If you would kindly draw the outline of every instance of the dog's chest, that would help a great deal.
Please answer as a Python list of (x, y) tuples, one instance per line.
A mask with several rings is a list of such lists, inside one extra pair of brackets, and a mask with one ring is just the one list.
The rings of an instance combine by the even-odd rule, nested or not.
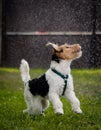
[[(54, 73), (52, 73), (49, 71), (47, 71), (46, 76), (46, 78), (50, 87), (49, 88), (49, 92), (51, 93), (52, 92), (53, 93), (54, 92), (58, 94), (58, 95), (62, 95), (64, 88), (65, 82), (64, 84), (64, 79)], [(67, 84), (68, 84), (68, 83), (67, 82)]]
[(46, 80), (45, 74), (40, 77), (29, 81), (29, 88), (30, 92), (34, 95), (39, 95), (43, 97), (45, 97), (47, 94), (49, 90), (49, 86)]

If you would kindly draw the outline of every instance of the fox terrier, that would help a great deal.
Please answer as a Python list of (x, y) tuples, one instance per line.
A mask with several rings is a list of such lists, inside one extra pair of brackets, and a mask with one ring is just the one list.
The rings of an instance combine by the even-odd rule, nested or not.
[(31, 115), (33, 115), (43, 114), (43, 112), (47, 109), (49, 105), (49, 101), (51, 101), (53, 105), (56, 114), (64, 114), (63, 107), (62, 103), (60, 99), (60, 96), (64, 96), (67, 100), (68, 99), (71, 104), (72, 108), (73, 111), (77, 113), (82, 113), (82, 111), (80, 108), (80, 103), (78, 99), (75, 95), (73, 83), (70, 66), (71, 62), (75, 59), (81, 57), (82, 54), (81, 47), (79, 44), (68, 45), (68, 44), (59, 45), (52, 43), (48, 43), (45, 45), (51, 45), (54, 50), (54, 53), (53, 53), (51, 62), (50, 67), (46, 72), (46, 73), (41, 76), (37, 78), (33, 79), (30, 78), (28, 62), (23, 59), (21, 61), (20, 68), (22, 80), (24, 83), (25, 88), (24, 91), (24, 97), (27, 105), (27, 109), (22, 112), (27, 113)]

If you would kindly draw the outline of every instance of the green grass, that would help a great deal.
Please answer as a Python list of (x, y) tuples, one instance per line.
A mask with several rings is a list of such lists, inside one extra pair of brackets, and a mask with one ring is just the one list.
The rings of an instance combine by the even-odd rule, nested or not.
[[(76, 94), (78, 98), (79, 98), (81, 103), (81, 107), (83, 111), (83, 114), (77, 114), (73, 112), (72, 113), (71, 107), (69, 103), (66, 99), (62, 98), (61, 99), (63, 103), (64, 107), (65, 114), (61, 116), (57, 115), (54, 114), (54, 111), (51, 103), (50, 107), (45, 111), (45, 117), (43, 116), (39, 116), (31, 117), (27, 114), (23, 114), (22, 112), (26, 107), (26, 105), (23, 96), (23, 91), (24, 89), (23, 84), (20, 77), (20, 73), (18, 69), (8, 68), (0, 68), (0, 130), (101, 130), (101, 69), (89, 70), (84, 69), (80, 70), (72, 70), (72, 73), (74, 78), (74, 82)], [(31, 75), (33, 78), (38, 76), (44, 73), (46, 71), (43, 69), (31, 69)]]

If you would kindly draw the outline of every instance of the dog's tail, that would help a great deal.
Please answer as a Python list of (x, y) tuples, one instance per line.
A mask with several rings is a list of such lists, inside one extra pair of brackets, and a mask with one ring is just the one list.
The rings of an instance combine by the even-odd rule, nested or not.
[(30, 80), (29, 67), (29, 65), (27, 61), (23, 59), (21, 61), (20, 67), (21, 77), (23, 82), (26, 83)]

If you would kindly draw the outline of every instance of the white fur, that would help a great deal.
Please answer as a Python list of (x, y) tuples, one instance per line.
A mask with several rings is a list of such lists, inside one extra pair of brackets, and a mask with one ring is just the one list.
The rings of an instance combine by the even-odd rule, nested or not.
[(29, 67), (28, 62), (23, 59), (22, 58), (21, 63), (20, 69), (21, 73), (22, 81), (25, 83), (29, 81), (30, 79), (29, 71)]
[[(22, 79), (25, 84), (25, 88), (24, 93), (25, 100), (28, 108), (22, 112), (27, 112), (31, 115), (42, 114), (42, 110), (43, 112), (47, 107), (48, 109), (49, 103), (48, 99), (52, 102), (54, 107), (55, 113), (59, 114), (63, 114), (64, 113), (63, 108), (62, 102), (60, 101), (60, 97), (63, 91), (64, 84), (64, 80), (59, 76), (56, 74), (50, 69), (47, 70), (46, 75), (46, 79), (49, 85), (49, 91), (48, 95), (44, 98), (40, 96), (33, 96), (29, 90), (28, 83), (27, 83), (30, 79), (29, 70), (29, 66), (27, 62), (28, 61), (22, 60), (21, 63), (20, 67), (21, 75)], [(70, 67), (71, 61), (63, 60), (61, 60), (60, 63), (56, 63), (55, 61), (51, 61), (51, 65), (50, 68), (54, 68), (55, 69), (61, 73), (65, 75), (67, 75), (68, 73), (69, 77), (67, 83), (67, 87), (65, 92), (64, 94), (64, 98), (65, 96), (67, 100), (68, 99), (71, 104), (73, 111), (77, 113), (82, 113), (82, 110), (80, 108), (80, 103), (78, 99), (75, 95), (73, 84), (73, 80), (70, 71), (71, 71)]]
[[(51, 63), (51, 68), (53, 67), (61, 73), (65, 75), (68, 74), (69, 76), (67, 83), (67, 87), (65, 93), (64, 92), (64, 97), (66, 97), (70, 102), (72, 106), (72, 109), (77, 113), (82, 113), (82, 110), (80, 108), (80, 103), (76, 96), (75, 95), (72, 76), (70, 73), (70, 67), (71, 61), (63, 60), (61, 60), (60, 64), (56, 63), (53, 60)], [(59, 95), (60, 97), (63, 91), (64, 84), (64, 80), (56, 74), (49, 69), (46, 73), (46, 77), (48, 82), (50, 86), (50, 91), (48, 95), (49, 98), (52, 102), (56, 113), (64, 114), (63, 113), (63, 108), (62, 108), (63, 106), (61, 101), (60, 100)]]

